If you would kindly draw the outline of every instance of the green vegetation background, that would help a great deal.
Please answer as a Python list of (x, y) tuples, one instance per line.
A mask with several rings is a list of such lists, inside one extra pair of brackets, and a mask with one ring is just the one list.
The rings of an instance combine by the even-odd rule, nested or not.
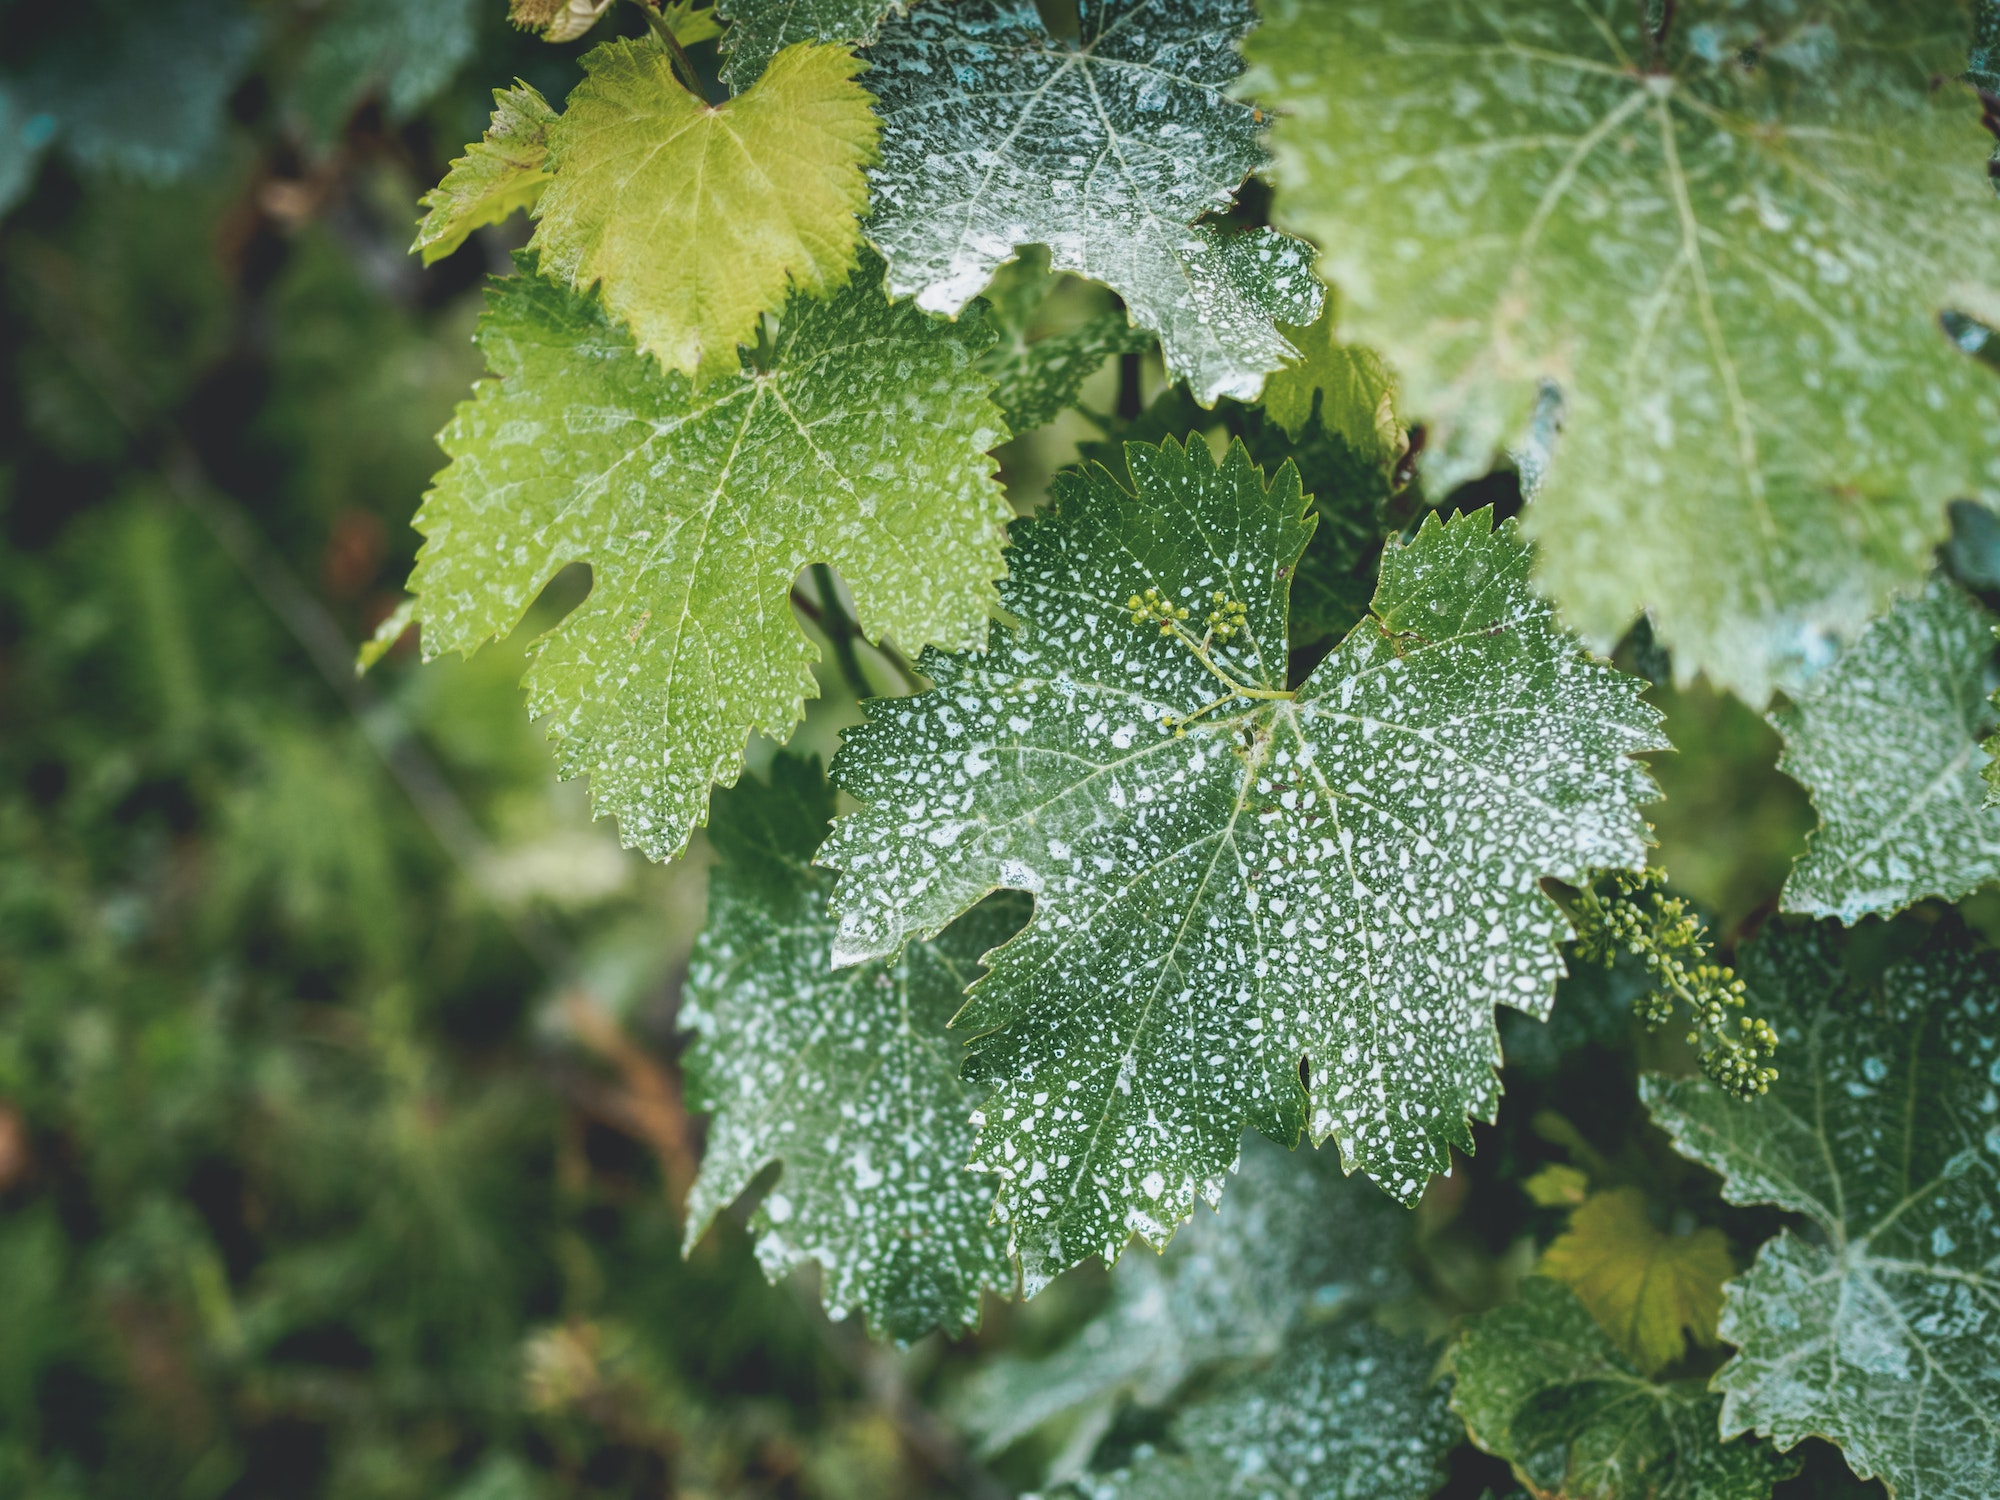
[[(488, 1500), (673, 1494), (868, 1497), (1002, 1493), (1037, 1473), (1032, 1444), (979, 1471), (942, 1413), (982, 1361), (1052, 1347), (1106, 1296), (1102, 1273), (1072, 1275), (1027, 1309), (993, 1306), (978, 1336), (895, 1355), (823, 1320), (810, 1289), (764, 1283), (737, 1216), (682, 1261), (677, 1210), (700, 1140), (677, 1104), (677, 978), (703, 909), (703, 847), (668, 869), (624, 853), (574, 785), (559, 785), (516, 691), (522, 644), (424, 668), (403, 648), (358, 687), (342, 661), (395, 604), (416, 542), (406, 523), (439, 457), (431, 438), (478, 371), (469, 340), (481, 283), (525, 230), (489, 231), (430, 271), (406, 254), (419, 195), (484, 123), (490, 88), (523, 75), (559, 99), (579, 51), (522, 38), (485, 4), (456, 81), (400, 120), (365, 86), (346, 122), (301, 105), (296, 66), (314, 23), (292, 21), (227, 90), (227, 127), (171, 186), (52, 149), (0, 228), (0, 1316), (0, 1496)], [(1508, 1109), (1475, 1163), (1420, 1210), (1427, 1291), (1444, 1316), (1498, 1300), (1560, 1221), (1517, 1187), (1538, 1164), (1583, 1150), (1655, 1162), (1673, 1183), (1693, 1179), (1634, 1120), (1630, 1028), (1579, 1009), (1543, 1034), (1515, 1026)], [(1776, 737), (1730, 699), (1660, 692), (1680, 754), (1663, 759), (1662, 861), (1730, 934), (1770, 906), (1810, 818), (1802, 792), (1775, 772)], [(0, 4), (14, 56), (56, 55), (110, 10)], [(1024, 508), (1089, 429), (1070, 418), (1002, 455)], [(832, 673), (799, 743), (825, 753), (856, 712)], [(1467, 1454), (1451, 1493), (1506, 1489), (1505, 1468)], [(566, 576), (538, 612), (545, 626), (585, 584)], [(1138, 1413), (1113, 1444), (1146, 1435)]]

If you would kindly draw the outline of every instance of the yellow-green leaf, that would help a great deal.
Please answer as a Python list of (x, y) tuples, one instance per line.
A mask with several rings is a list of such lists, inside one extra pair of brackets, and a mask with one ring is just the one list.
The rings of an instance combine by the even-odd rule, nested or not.
[(1655, 1226), (1648, 1215), (1645, 1194), (1636, 1188), (1621, 1188), (1591, 1196), (1572, 1212), (1568, 1230), (1545, 1250), (1539, 1272), (1568, 1284), (1591, 1313), (1642, 1371), (1649, 1375), (1680, 1359), (1690, 1335), (1702, 1346), (1713, 1346), (1723, 1298), (1721, 1285), (1735, 1272), (1725, 1236), (1718, 1229), (1703, 1227), (1685, 1235), (1670, 1235)]
[(1372, 350), (1340, 343), (1335, 334), (1336, 302), (1330, 295), (1321, 316), (1308, 328), (1283, 327), (1281, 331), (1300, 352), (1300, 358), (1267, 378), (1263, 395), (1264, 409), (1296, 442), (1313, 416), (1316, 395), (1325, 430), (1342, 438), (1356, 455), (1387, 470), (1399, 461), (1408, 446), (1407, 433), (1392, 407), (1393, 379), (1380, 356)]
[(475, 228), (502, 221), (518, 210), (531, 210), (551, 177), (546, 168), (549, 128), (558, 117), (535, 87), (518, 80), (515, 89), (493, 91), (496, 108), (484, 138), (469, 145), (464, 156), (453, 161), (444, 179), (420, 201), (428, 210), (411, 248), (427, 266), (455, 252)]
[(649, 41), (620, 40), (599, 47), (583, 60), (587, 75), (550, 131), (550, 182), (537, 210), (543, 269), (584, 289), (599, 282), (606, 305), (631, 328), (640, 347), (671, 368), (697, 377), (735, 370), (737, 344), (751, 341), (762, 315), (781, 306), (791, 284), (818, 295), (842, 285), (856, 262), (857, 217), (868, 200), (863, 168), (874, 156), (877, 128), (869, 96), (854, 80), (861, 65), (842, 47), (800, 43), (778, 54), (752, 89), (713, 107), (679, 85), (665, 52)]
[(1579, 1169), (1563, 1164), (1553, 1164), (1539, 1170), (1523, 1183), (1524, 1190), (1537, 1205), (1544, 1207), (1574, 1206), (1583, 1202), (1588, 1192), (1588, 1176)]

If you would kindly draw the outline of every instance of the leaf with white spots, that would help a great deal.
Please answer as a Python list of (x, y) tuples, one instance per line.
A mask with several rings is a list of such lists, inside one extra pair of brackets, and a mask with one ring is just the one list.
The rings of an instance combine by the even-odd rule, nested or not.
[(984, 1368), (967, 1389), (959, 1419), (979, 1436), (982, 1454), (994, 1454), (1047, 1424), (1066, 1418), (1071, 1432), (1054, 1477), (1071, 1478), (1127, 1400), (1149, 1409), (1163, 1406), (1206, 1375), (1270, 1358), (1303, 1326), (1342, 1312), (1389, 1302), (1409, 1292), (1410, 1279), (1399, 1263), (1411, 1217), (1379, 1192), (1341, 1175), (1331, 1153), (1287, 1151), (1253, 1132), (1244, 1138), (1236, 1180), (1214, 1214), (1198, 1213), (1162, 1255), (1126, 1256), (1113, 1270), (1111, 1303), (1067, 1344), (1041, 1360), (1005, 1356)]
[(1446, 1480), (1446, 1457), (1460, 1439), (1432, 1353), (1416, 1338), (1392, 1334), (1364, 1319), (1300, 1334), (1267, 1368), (1234, 1381), (1179, 1415), (1171, 1426), (1176, 1451), (1150, 1453), (1124, 1469), (1080, 1480), (1067, 1491), (1081, 1500), (1424, 1500)]
[(886, 14), (894, 7), (894, 0), (717, 0), (714, 13), (730, 23), (721, 43), (723, 61), (719, 77), (737, 93), (753, 85), (776, 53), (796, 42), (870, 42)]
[(1076, 404), (1085, 382), (1114, 354), (1139, 353), (1153, 347), (1153, 336), (1116, 309), (1100, 311), (1068, 327), (1046, 331), (1037, 327), (1049, 297), (1062, 279), (1048, 273), (1046, 250), (1032, 246), (1015, 261), (1004, 266), (988, 290), (989, 316), (999, 339), (982, 363), (996, 378), (994, 398), (1017, 436), (1052, 421), (1061, 411)]
[(2000, 488), (2000, 385), (1938, 327), (1947, 308), (1992, 320), (2000, 302), (2000, 203), (1974, 164), (1987, 147), (1974, 90), (1959, 82), (1972, 25), (1963, 1), (1684, 0), (1664, 7), (1627, 0), (1413, 0), (1371, 5), (1268, 0), (1240, 92), (1271, 109), (1275, 221), (1322, 246), (1321, 273), (1339, 290), (1342, 332), (1381, 351), (1401, 378), (1405, 409), (1427, 425), (1426, 474), (1436, 491), (1478, 474), (1528, 432), (1543, 382), (1561, 387), (1562, 435), (1523, 525), (1542, 548), (1539, 579), (1585, 636), (1607, 646), (1646, 607), (1684, 682), (1702, 671), (1755, 706), (1818, 665), (1926, 569), (1952, 497)]
[[(1057, 477), (1050, 509), (1018, 526), (1002, 603), (1020, 627), (998, 629), (984, 655), (925, 655), (934, 692), (875, 704), (835, 761), (834, 777), (865, 809), (838, 822), (820, 860), (839, 869), (837, 962), (877, 958), (933, 933), (1000, 886), (1036, 894), (1035, 919), (1003, 949), (954, 1024), (974, 1034), (966, 1076), (994, 1082), (973, 1165), (992, 1173), (1029, 1289), (1093, 1253), (1113, 1260), (1133, 1232), (1162, 1245), (1200, 1198), (1217, 1201), (1246, 1123), (1288, 1144), (1306, 1128), (1407, 1203), (1497, 1105), (1495, 1004), (1546, 1013), (1566, 925), (1537, 882), (1642, 862), (1649, 777), (1631, 755), (1663, 744), (1638, 683), (1583, 655), (1527, 584), (1529, 554), (1511, 522), (1493, 530), (1490, 513), (1425, 524), (1410, 544), (1387, 549), (1372, 614), (1292, 694), (1285, 689), (1287, 583), (1310, 531), (1295, 469), (1264, 480), (1239, 443), (1218, 463), (1200, 441), (1125, 448), (1134, 494), (1102, 467)], [(1177, 634), (1134, 616), (1133, 600), (1187, 612)]]
[(1762, 1500), (1797, 1467), (1765, 1444), (1750, 1439), (1723, 1440), (1717, 1427), (1721, 1401), (1697, 1379), (1656, 1382), (1639, 1373), (1568, 1286), (1534, 1275), (1522, 1282), (1518, 1299), (1473, 1320), (1451, 1350), (1452, 1403), (1477, 1446), (1506, 1460), (1537, 1500), (1575, 1497), (1593, 1500)]
[(870, 174), (873, 202), (865, 230), (890, 263), (890, 289), (929, 310), (956, 313), (1022, 245), (1046, 245), (1054, 268), (1100, 280), (1122, 296), (1134, 322), (1157, 333), (1168, 368), (1207, 406), (1223, 395), (1254, 400), (1266, 376), (1294, 352), (1275, 324), (1310, 325), (1323, 303), (1308, 245), (1267, 229), (1236, 233), (1193, 221), (1228, 205), (1237, 186), (1262, 162), (1257, 114), (1221, 92), (1242, 67), (1233, 46), (1255, 21), (1248, 0), (1081, 0), (1079, 41), (1054, 39), (1029, 0), (932, 0), (883, 25), (866, 78), (882, 121), (881, 162)]
[[(1833, 927), (1768, 931), (1738, 961), (1754, 1009), (1780, 1031), (1785, 1066), (1768, 1096), (1742, 1104), (1705, 1080), (1643, 1079), (1645, 1103), (1680, 1151), (1721, 1173), (1728, 1201), (1775, 1205), (1807, 1221), (1765, 1243), (1749, 1273), (1727, 1285), (1719, 1334), (1739, 1352), (1715, 1377), (1726, 1434), (1752, 1429), (1788, 1449), (1811, 1435), (1837, 1442), (1857, 1476), (1881, 1476), (1895, 1500), (1988, 1500), (2000, 1492), (2000, 963), (1955, 928), (1939, 925), (1915, 952), (1874, 977), (1856, 977), (1863, 954), (1848, 954)], [(1923, 929), (1898, 925), (1890, 939), (1905, 944)]]
[(983, 954), (1020, 927), (1026, 903), (1010, 893), (982, 904), (933, 942), (912, 943), (895, 962), (833, 971), (827, 962), (834, 924), (825, 912), (832, 878), (809, 864), (833, 816), (833, 793), (817, 763), (779, 753), (768, 785), (748, 782), (716, 799), (709, 839), (722, 859), (710, 879), (710, 915), (691, 960), (681, 1021), (699, 1034), (687, 1057), (690, 1108), (712, 1114), (701, 1171), (688, 1199), (688, 1247), (774, 1161), (783, 1169), (751, 1217), (759, 1260), (773, 1282), (809, 1259), (821, 1264), (824, 1303), (838, 1316), (863, 1306), (874, 1329), (907, 1342), (938, 1326), (955, 1333), (978, 1320), (981, 1289), (1011, 1290), (1005, 1231), (991, 1222), (989, 1190), (962, 1166), (974, 1138), (969, 1119), (983, 1093), (959, 1081), (960, 1046), (944, 1030)]
[(975, 318), (948, 325), (884, 298), (872, 256), (850, 284), (826, 300), (794, 295), (765, 362), (696, 387), (645, 356), (598, 302), (531, 273), (494, 284), (477, 339), (496, 378), (481, 383), (439, 437), (452, 462), (437, 478), (414, 523), (426, 538), (411, 579), (425, 653), (468, 652), (514, 628), (548, 580), (572, 561), (591, 564), (591, 594), (537, 645), (526, 680), (532, 713), (548, 715), (563, 775), (590, 774), (597, 809), (617, 814), (625, 842), (663, 860), (679, 850), (704, 814), (711, 782), (733, 782), (750, 732), (783, 738), (800, 718), (818, 651), (802, 634), (787, 598), (794, 578), (815, 561), (840, 569), (869, 638), (968, 646), (982, 639), (1010, 513), (985, 453), (1006, 434), (976, 362), (991, 340)]
[(1769, 716), (1785, 741), (1779, 766), (1807, 787), (1821, 820), (1783, 889), (1784, 909), (1853, 922), (1870, 913), (1890, 913), (1928, 896), (1954, 901), (2000, 876), (2000, 810), (1985, 806), (1980, 738), (1994, 719), (1986, 700), (1987, 673), (1994, 646), (1992, 618), (1955, 585), (1939, 576), (1916, 598), (1901, 600), (1791, 702)]

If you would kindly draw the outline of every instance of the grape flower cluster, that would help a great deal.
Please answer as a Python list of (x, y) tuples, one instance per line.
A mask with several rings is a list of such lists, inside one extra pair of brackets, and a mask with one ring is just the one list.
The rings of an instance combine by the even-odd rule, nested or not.
[(1683, 899), (1664, 894), (1665, 876), (1657, 870), (1613, 872), (1607, 881), (1583, 887), (1571, 907), (1578, 957), (1610, 966), (1621, 949), (1641, 959), (1658, 986), (1635, 1001), (1635, 1012), (1654, 1031), (1673, 1021), (1678, 1006), (1692, 1014), (1688, 1044), (1700, 1047), (1703, 1071), (1725, 1090), (1744, 1100), (1764, 1094), (1779, 1075), (1769, 1061), (1775, 1054), (1779, 1038), (1770, 1024), (1761, 1018), (1738, 1014), (1747, 1002), (1747, 988), (1730, 967), (1709, 961), (1710, 946), (1705, 928)]

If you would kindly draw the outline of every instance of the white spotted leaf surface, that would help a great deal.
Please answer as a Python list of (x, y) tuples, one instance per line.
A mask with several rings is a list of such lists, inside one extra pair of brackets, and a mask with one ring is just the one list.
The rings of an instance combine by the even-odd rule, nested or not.
[[(865, 809), (838, 821), (820, 860), (839, 870), (837, 962), (877, 958), (936, 931), (998, 887), (1034, 893), (1035, 919), (1000, 951), (954, 1024), (973, 1034), (967, 1076), (995, 1082), (973, 1163), (993, 1176), (1029, 1289), (1093, 1253), (1114, 1259), (1134, 1232), (1159, 1246), (1201, 1199), (1216, 1203), (1246, 1124), (1289, 1144), (1306, 1128), (1407, 1203), (1497, 1105), (1495, 1004), (1546, 1014), (1566, 926), (1537, 881), (1642, 862), (1649, 778), (1631, 755), (1663, 744), (1638, 683), (1583, 655), (1528, 585), (1528, 547), (1488, 512), (1423, 526), (1411, 543), (1386, 549), (1372, 615), (1285, 697), (1287, 583), (1310, 531), (1295, 469), (1264, 478), (1238, 443), (1218, 462), (1199, 440), (1124, 449), (1134, 493), (1101, 467), (1057, 477), (1052, 507), (1018, 527), (1002, 604), (1020, 628), (999, 627), (984, 655), (925, 655), (934, 692), (875, 704), (835, 761), (834, 777)], [(1206, 649), (1132, 619), (1130, 600), (1150, 590), (1200, 620), (1219, 595), (1241, 623)]]
[(1026, 905), (1017, 895), (996, 896), (931, 942), (912, 943), (894, 962), (833, 971), (827, 962), (834, 926), (825, 909), (832, 878), (809, 863), (833, 815), (833, 794), (818, 764), (779, 753), (768, 785), (748, 780), (717, 800), (709, 838), (722, 859), (710, 877), (710, 917), (691, 958), (681, 1021), (698, 1035), (687, 1057), (690, 1106), (713, 1117), (687, 1215), (688, 1246), (774, 1161), (783, 1168), (750, 1217), (758, 1258), (773, 1282), (809, 1259), (820, 1264), (823, 1301), (838, 1316), (863, 1307), (874, 1329), (906, 1342), (939, 1327), (954, 1333), (977, 1322), (982, 1289), (1008, 1292), (1014, 1283), (1003, 1230), (991, 1223), (991, 1192), (963, 1167), (974, 1137), (969, 1119), (983, 1092), (959, 1081), (960, 1044), (945, 1028), (984, 952), (1019, 928)]
[(1774, 1484), (1798, 1469), (1766, 1444), (1750, 1439), (1723, 1440), (1717, 1427), (1722, 1401), (1698, 1379), (1655, 1381), (1642, 1376), (1567, 1285), (1533, 1275), (1522, 1282), (1518, 1299), (1473, 1319), (1449, 1352), (1453, 1405), (1477, 1446), (1508, 1461), (1534, 1496), (1588, 1496), (1593, 1500), (1766, 1500)]
[[(1988, 150), (1975, 91), (1961, 83), (1971, 18), (1960, 0), (1882, 6), (1865, 0), (1684, 0), (1663, 10), (1622, 0), (1408, 0), (1394, 5), (1268, 0), (1239, 92), (1273, 111), (1274, 221), (1321, 245), (1320, 271), (1339, 292), (1343, 335), (1380, 350), (1400, 377), (1403, 409), (1427, 425), (1427, 482), (1441, 493), (1526, 437), (1544, 383), (1561, 388), (1562, 434), (1523, 524), (1541, 548), (1539, 580), (1588, 639), (1607, 647), (1645, 607), (1683, 682), (1702, 672), (1760, 708), (1774, 687), (1800, 681), (1925, 571), (1954, 496), (1994, 491), (2000, 463), (2000, 384), (1940, 330), (1947, 308), (1992, 320), (2000, 303), (2000, 203), (1976, 164)], [(1668, 18), (1657, 45), (1646, 31), (1649, 13)]]
[[(1852, 977), (1835, 927), (1767, 932), (1738, 963), (1754, 1010), (1779, 1028), (1781, 1077), (1766, 1097), (1740, 1104), (1705, 1080), (1643, 1079), (1644, 1100), (1680, 1151), (1719, 1172), (1730, 1202), (1772, 1204), (1807, 1221), (1765, 1243), (1749, 1273), (1728, 1284), (1719, 1334), (1738, 1351), (1716, 1376), (1725, 1434), (1753, 1429), (1786, 1449), (1817, 1435), (1837, 1443), (1857, 1476), (1879, 1476), (1896, 1500), (1985, 1500), (2000, 1492), (2000, 1025), (2000, 966), (1957, 929), (1936, 928), (1916, 951), (1865, 982)], [(1920, 929), (1892, 931), (1907, 944)]]
[(1223, 395), (1254, 400), (1266, 376), (1294, 352), (1276, 324), (1311, 325), (1323, 301), (1308, 245), (1268, 229), (1234, 233), (1194, 220), (1228, 206), (1236, 187), (1263, 161), (1255, 112), (1222, 93), (1242, 67), (1233, 47), (1255, 19), (1247, 0), (1083, 0), (1078, 41), (1052, 38), (1030, 0), (931, 0), (886, 23), (868, 57), (867, 88), (876, 96), (882, 131), (866, 233), (888, 258), (890, 290), (934, 311), (956, 313), (1022, 245), (1046, 245), (1053, 268), (1097, 279), (1121, 295), (1134, 322), (1157, 333), (1167, 365), (1207, 406)]
[(1786, 883), (1781, 903), (1786, 910), (1854, 922), (1866, 915), (1891, 913), (1928, 896), (1954, 901), (2000, 876), (2000, 808), (1986, 807), (1981, 736), (1992, 724), (1986, 680), (1994, 643), (1992, 618), (1952, 582), (1939, 576), (1917, 597), (1900, 601), (1790, 703), (1770, 715), (1785, 744), (1779, 766), (1808, 788), (1821, 821)]
[(547, 715), (563, 775), (589, 774), (597, 811), (617, 815), (625, 842), (660, 860), (677, 853), (705, 813), (710, 783), (734, 781), (750, 732), (784, 738), (801, 715), (818, 650), (803, 636), (787, 598), (800, 569), (819, 561), (840, 569), (869, 637), (970, 646), (983, 638), (1010, 514), (985, 452), (1006, 434), (977, 361), (992, 339), (975, 318), (948, 325), (883, 297), (873, 257), (846, 287), (824, 300), (796, 294), (788, 305), (768, 363), (694, 387), (685, 375), (663, 371), (597, 303), (533, 273), (495, 283), (477, 338), (492, 370), (439, 438), (452, 463), (438, 476), (414, 523), (425, 538), (411, 581), (427, 655), (470, 650), (513, 629), (545, 584), (570, 562), (591, 565), (590, 595), (537, 644), (526, 680), (531, 712)]
[(1177, 1451), (1148, 1453), (1124, 1469), (1079, 1480), (1069, 1491), (1078, 1500), (1272, 1500), (1276, 1497), (1310, 1497), (1314, 1500), (1426, 1500), (1447, 1478), (1446, 1458), (1461, 1434), (1435, 1370), (1436, 1356), (1417, 1338), (1391, 1333), (1364, 1319), (1302, 1332), (1265, 1368), (1234, 1381), (1179, 1414), (1171, 1427)]
[(717, 0), (715, 12), (730, 23), (721, 43), (722, 63), (719, 77), (736, 93), (753, 86), (775, 54), (791, 44), (810, 41), (863, 43), (872, 40), (880, 23), (892, 7), (892, 0)]

